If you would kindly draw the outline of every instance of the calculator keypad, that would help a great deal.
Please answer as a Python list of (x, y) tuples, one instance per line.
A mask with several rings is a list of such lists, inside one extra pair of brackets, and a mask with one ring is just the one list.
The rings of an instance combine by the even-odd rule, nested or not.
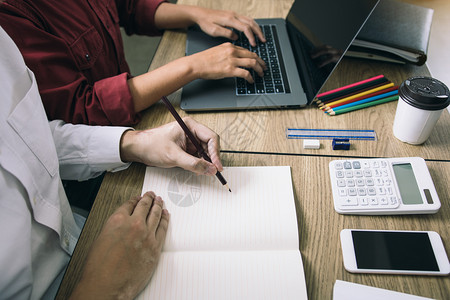
[(386, 161), (381, 159), (373, 159), (365, 160), (361, 160), (335, 161), (330, 165), (330, 169), (335, 200), (335, 204), (342, 210), (366, 210), (389, 209), (398, 207), (401, 200), (397, 197), (394, 186), (393, 177)]

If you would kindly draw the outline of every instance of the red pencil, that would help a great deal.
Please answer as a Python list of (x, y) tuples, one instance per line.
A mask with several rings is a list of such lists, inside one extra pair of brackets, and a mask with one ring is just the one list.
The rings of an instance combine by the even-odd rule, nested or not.
[(349, 88), (375, 80), (376, 80), (385, 76), (384, 75), (380, 75), (364, 80), (348, 85), (332, 90), (322, 93), (317, 95), (316, 98), (319, 98), (332, 93), (337, 92), (344, 89)]

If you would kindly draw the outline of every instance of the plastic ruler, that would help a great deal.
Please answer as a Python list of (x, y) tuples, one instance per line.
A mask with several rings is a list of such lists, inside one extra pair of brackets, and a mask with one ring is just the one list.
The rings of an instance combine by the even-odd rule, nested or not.
[(376, 134), (374, 130), (352, 130), (330, 129), (306, 129), (290, 128), (286, 128), (286, 137), (289, 139), (333, 139), (337, 138), (346, 139), (367, 140), (371, 140), (375, 141), (377, 139)]

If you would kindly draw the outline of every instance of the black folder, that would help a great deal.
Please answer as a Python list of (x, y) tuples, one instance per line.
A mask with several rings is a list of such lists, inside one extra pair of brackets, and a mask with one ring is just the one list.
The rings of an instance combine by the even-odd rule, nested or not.
[(352, 57), (358, 57), (400, 63), (410, 63), (418, 65), (423, 65), (426, 61), (433, 14), (433, 9), (423, 7), (395, 0), (380, 0), (378, 5), (358, 34), (346, 55)]

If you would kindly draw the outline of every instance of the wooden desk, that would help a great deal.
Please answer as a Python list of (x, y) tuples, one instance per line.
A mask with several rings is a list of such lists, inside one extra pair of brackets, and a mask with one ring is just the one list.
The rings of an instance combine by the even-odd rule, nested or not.
[[(300, 244), (303, 261), (309, 299), (331, 299), (334, 282), (338, 279), (439, 299), (444, 299), (450, 295), (450, 277), (426, 276), (413, 276), (353, 274), (346, 272), (343, 266), (339, 235), (340, 230), (346, 228), (371, 229), (427, 230), (437, 231), (441, 235), (449, 256), (450, 244), (450, 229), (448, 221), (450, 214), (448, 183), (450, 179), (450, 162), (427, 162), (432, 177), (442, 204), (440, 211), (434, 215), (398, 216), (354, 216), (340, 215), (334, 211), (328, 169), (328, 164), (333, 158), (326, 157), (238, 154), (224, 154), (222, 158), (225, 166), (251, 166), (290, 165), (292, 169), (293, 184), (296, 203)], [(78, 280), (87, 252), (108, 216), (123, 202), (133, 196), (141, 193), (145, 167), (134, 163), (128, 170), (113, 174), (107, 174), (97, 197), (63, 281), (57, 299), (66, 299)]]
[[(299, 109), (279, 110), (260, 110), (233, 112), (220, 112), (219, 117), (217, 112), (187, 114), (179, 109), (181, 89), (168, 97), (182, 116), (189, 115), (216, 131), (221, 137), (221, 149), (227, 151), (240, 151), (278, 153), (350, 156), (381, 157), (408, 156), (420, 156), (426, 159), (441, 160), (450, 160), (450, 152), (448, 148), (450, 133), (450, 113), (444, 111), (429, 139), (422, 146), (414, 146), (400, 142), (393, 136), (392, 127), (397, 103), (393, 102), (333, 117), (328, 116), (314, 106)], [(344, 58), (328, 81), (323, 91), (328, 90), (380, 74), (384, 75), (397, 85), (407, 78), (416, 75), (429, 75), (428, 69), (424, 66), (401, 65), (356, 59)], [(287, 127), (294, 128), (348, 129), (373, 129), (377, 133), (378, 141), (352, 141), (351, 151), (332, 151), (331, 141), (322, 141), (321, 150), (304, 150), (302, 140), (287, 140), (284, 133)], [(180, 0), (179, 3), (193, 4), (220, 9), (232, 9), (244, 14), (255, 17), (285, 17), (289, 11), (292, 0), (278, 1), (220, 1), (198, 0)], [(185, 55), (186, 35), (184, 31), (168, 31), (164, 35), (150, 68), (154, 69), (168, 62)], [(174, 120), (161, 102), (146, 110), (138, 128), (152, 128)]]
[[(333, 283), (338, 279), (380, 287), (432, 298), (444, 299), (450, 295), (450, 277), (369, 275), (357, 275), (346, 272), (343, 267), (338, 233), (344, 228), (423, 230), (434, 230), (440, 233), (449, 255), (450, 229), (448, 221), (450, 216), (448, 183), (450, 179), (450, 154), (448, 150), (450, 117), (447, 111), (444, 112), (429, 140), (423, 146), (411, 146), (396, 140), (392, 134), (392, 124), (396, 106), (394, 102), (330, 118), (311, 106), (303, 109), (189, 114), (220, 134), (222, 149), (232, 151), (272, 152), (292, 155), (277, 155), (234, 153), (225, 153), (221, 156), (225, 166), (256, 165), (290, 165), (292, 170), (297, 210), (300, 244), (304, 265), (309, 299), (331, 299)], [(442, 160), (438, 162), (428, 161), (428, 165), (442, 203), (441, 211), (434, 215), (404, 216), (343, 216), (334, 212), (327, 165), (332, 158), (323, 155), (380, 157), (401, 156), (420, 156), (429, 160)], [(60, 288), (57, 299), (67, 299), (78, 280), (87, 252), (108, 216), (122, 203), (131, 197), (141, 193), (145, 167), (134, 163), (129, 169), (119, 173), (106, 175)], [(331, 151), (331, 142), (323, 141), (321, 150), (303, 150), (302, 140), (287, 140), (284, 135), (285, 127), (353, 129), (375, 129), (379, 138), (377, 142), (354, 142), (351, 151)], [(344, 59), (323, 90), (327, 90), (379, 74), (383, 74), (398, 84), (411, 75), (429, 75), (427, 67), (401, 66), (360, 60)], [(220, 9), (230, 9), (255, 17), (285, 17), (290, 7), (292, 0), (257, 0), (239, 1), (179, 0), (184, 4), (195, 4)], [(151, 65), (153, 69), (184, 55), (186, 36), (184, 31), (166, 31)], [(155, 127), (174, 120), (163, 104), (159, 103), (146, 111), (138, 128)], [(181, 90), (168, 97), (183, 116), (187, 115), (179, 107)], [(307, 154), (302, 157), (293, 154)]]

